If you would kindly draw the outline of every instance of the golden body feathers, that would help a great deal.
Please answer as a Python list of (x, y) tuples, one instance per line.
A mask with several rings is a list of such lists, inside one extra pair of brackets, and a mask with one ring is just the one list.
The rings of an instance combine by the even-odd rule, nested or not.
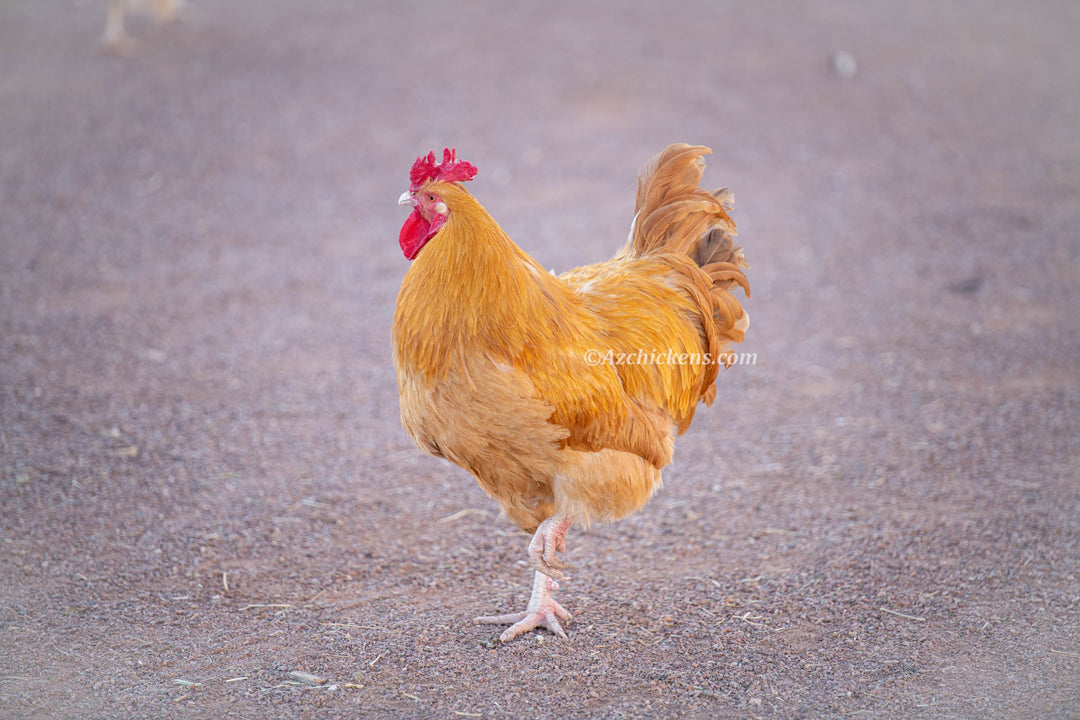
[(712, 403), (726, 343), (741, 341), (750, 319), (731, 292), (736, 284), (748, 291), (742, 251), (735, 243), (728, 191), (708, 192), (699, 186), (707, 147), (672, 145), (653, 159), (640, 175), (634, 222), (625, 247), (610, 260), (553, 277), (515, 244), (459, 182), (430, 181), (420, 192), (436, 192), (449, 210), (444, 224), (419, 253), (403, 281), (394, 318), (393, 339), (403, 425), (419, 446), (470, 471), (516, 525), (529, 532), (556, 512), (576, 522), (617, 519), (642, 507), (660, 485), (660, 470), (671, 461), (675, 436), (688, 428), (698, 402)]

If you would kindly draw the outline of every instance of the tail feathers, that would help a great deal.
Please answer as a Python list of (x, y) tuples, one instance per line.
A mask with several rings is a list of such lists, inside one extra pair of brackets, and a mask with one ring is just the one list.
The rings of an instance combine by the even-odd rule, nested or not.
[(736, 228), (727, 211), (733, 206), (733, 195), (725, 188), (712, 193), (701, 187), (700, 182), (705, 165), (703, 156), (712, 152), (708, 147), (673, 144), (657, 155), (648, 163), (639, 176), (634, 222), (629, 244), (632, 253), (639, 256), (661, 249), (672, 250), (691, 256), (699, 266), (729, 259), (720, 255), (716, 244), (722, 245), (726, 235), (729, 240), (736, 234)]
[(640, 174), (639, 178), (635, 212), (639, 212), (646, 208), (655, 209), (666, 204), (676, 195), (686, 190), (698, 189), (705, 164), (702, 156), (711, 152), (709, 148), (678, 143), (670, 146), (650, 160)]
[(750, 296), (749, 284), (741, 268), (748, 268), (742, 248), (733, 241), (737, 233), (735, 224), (728, 213), (734, 206), (734, 195), (727, 187), (710, 192), (699, 185), (705, 164), (702, 156), (712, 152), (708, 147), (673, 144), (657, 155), (645, 167), (639, 177), (634, 221), (628, 244), (629, 253), (639, 256), (661, 250), (678, 252), (688, 256), (713, 279), (713, 288), (731, 289), (736, 283)]
[[(704, 317), (711, 317), (712, 323), (702, 327), (709, 352), (715, 352), (724, 364), (729, 364), (721, 348), (731, 342), (741, 342), (749, 325), (749, 317), (731, 291), (738, 285), (749, 298), (750, 287), (742, 268), (748, 268), (742, 248), (735, 243), (736, 227), (728, 212), (734, 206), (733, 194), (726, 187), (710, 192), (699, 185), (705, 165), (703, 156), (712, 152), (708, 147), (676, 144), (668, 147), (649, 162), (639, 176), (634, 220), (626, 250), (631, 255), (640, 256), (656, 252), (675, 252), (687, 256), (700, 271), (692, 281), (701, 292), (692, 293), (700, 305)], [(702, 399), (708, 404), (715, 396), (714, 375), (706, 386)]]
[(719, 203), (722, 209), (726, 223), (720, 223), (710, 227), (709, 232), (701, 237), (690, 255), (700, 267), (716, 262), (735, 262), (742, 257), (742, 249), (734, 244), (735, 228), (727, 213), (734, 207), (734, 195), (727, 187), (716, 190), (711, 194), (715, 201)]

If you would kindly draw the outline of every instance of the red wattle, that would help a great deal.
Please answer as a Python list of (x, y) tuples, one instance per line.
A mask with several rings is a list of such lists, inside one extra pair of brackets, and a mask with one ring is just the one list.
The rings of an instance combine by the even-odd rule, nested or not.
[(422, 247), (430, 236), (430, 224), (420, 216), (419, 209), (414, 209), (402, 226), (399, 237), (399, 244), (406, 258), (411, 261), (416, 257)]

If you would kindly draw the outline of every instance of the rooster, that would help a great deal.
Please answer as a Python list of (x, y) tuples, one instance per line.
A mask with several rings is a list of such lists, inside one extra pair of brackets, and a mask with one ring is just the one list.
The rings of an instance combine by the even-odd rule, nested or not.
[(527, 554), (535, 571), (531, 597), (524, 612), (475, 618), (476, 623), (510, 625), (500, 636), (502, 643), (542, 626), (563, 639), (571, 615), (552, 596), (569, 565), (562, 557), (568, 527), (622, 518), (640, 509), (661, 485), (661, 470), (672, 461), (675, 437), (689, 428), (698, 402), (713, 403), (719, 369), (733, 361), (726, 344), (742, 341), (750, 318), (732, 292), (738, 285), (750, 296), (742, 248), (734, 244), (735, 226), (729, 215), (733, 198), (726, 188), (711, 193), (699, 186), (709, 148), (675, 143), (654, 157), (639, 174), (635, 213), (626, 244), (612, 259), (553, 276), (516, 245), (464, 186), (478, 171), (447, 148), (438, 164), (434, 151), (417, 159), (399, 204), (413, 209), (400, 231), (399, 244), (411, 264), (399, 292), (393, 325), (393, 347), (403, 427), (421, 449), (467, 469), (515, 525), (532, 535)]

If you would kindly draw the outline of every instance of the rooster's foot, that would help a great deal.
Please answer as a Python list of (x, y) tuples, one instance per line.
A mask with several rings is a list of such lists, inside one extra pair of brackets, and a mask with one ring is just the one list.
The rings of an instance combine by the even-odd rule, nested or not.
[(570, 621), (573, 616), (551, 597), (551, 592), (558, 588), (558, 584), (545, 573), (536, 571), (532, 594), (527, 608), (524, 612), (493, 616), (483, 616), (475, 618), (474, 622), (478, 624), (511, 624), (500, 636), (500, 642), (508, 642), (516, 637), (539, 627), (544, 627), (560, 638), (568, 638), (559, 621)]

